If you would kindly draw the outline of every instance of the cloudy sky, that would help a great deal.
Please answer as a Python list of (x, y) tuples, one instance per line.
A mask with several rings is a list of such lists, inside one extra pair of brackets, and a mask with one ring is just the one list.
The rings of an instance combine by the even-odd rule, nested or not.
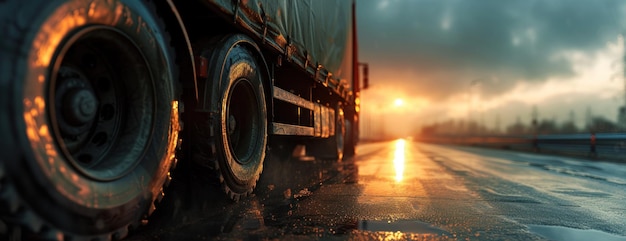
[[(413, 126), (451, 119), (481, 119), (488, 125), (495, 127), (497, 117), (503, 128), (516, 120), (529, 121), (533, 106), (537, 108), (540, 118), (554, 119), (559, 122), (569, 120), (572, 112), (577, 123), (582, 127), (587, 110), (615, 121), (618, 107), (624, 103), (623, 57), (624, 50), (622, 36), (626, 22), (626, 1), (618, 0), (357, 0), (357, 13), (360, 61), (369, 63), (371, 88), (362, 93), (364, 111), (394, 112), (386, 116), (398, 115), (407, 117), (386, 119), (372, 114), (364, 113), (364, 125), (377, 125), (381, 121), (402, 126), (402, 122), (409, 122)], [(392, 106), (395, 98), (403, 98), (405, 106)]]

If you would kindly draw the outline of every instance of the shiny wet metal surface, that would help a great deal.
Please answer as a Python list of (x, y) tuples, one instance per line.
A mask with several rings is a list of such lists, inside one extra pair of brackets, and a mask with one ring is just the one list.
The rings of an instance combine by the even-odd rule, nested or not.
[[(269, 239), (290, 240), (534, 240), (559, 239), (559, 229), (554, 237), (537, 230), (536, 225), (548, 223), (580, 230), (589, 229), (620, 237), (626, 237), (626, 188), (618, 182), (612, 182), (626, 170), (623, 166), (500, 151), (438, 146), (401, 140), (390, 142), (360, 144), (357, 156), (345, 158), (342, 162), (298, 157), (279, 158), (286, 155), (272, 155), (265, 165), (264, 172), (254, 195), (236, 204), (225, 199), (216, 185), (207, 184), (200, 172), (176, 176), (162, 206), (151, 219), (149, 224), (132, 233), (128, 240), (265, 240)], [(591, 174), (604, 175), (605, 179), (589, 178)], [(546, 165), (560, 167), (546, 169)], [(570, 168), (577, 172), (564, 172)]]

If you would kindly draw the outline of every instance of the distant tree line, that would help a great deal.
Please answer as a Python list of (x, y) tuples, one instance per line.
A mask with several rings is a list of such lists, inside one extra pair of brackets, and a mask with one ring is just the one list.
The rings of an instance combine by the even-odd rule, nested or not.
[(588, 119), (586, 124), (582, 127), (577, 126), (573, 121), (558, 122), (551, 119), (545, 119), (539, 120), (533, 123), (526, 123), (518, 121), (503, 128), (497, 127), (488, 127), (476, 121), (456, 120), (448, 120), (422, 126), (421, 131), (421, 135), (536, 135), (585, 133), (599, 133), (622, 132), (626, 131), (616, 123), (601, 116), (595, 116)]

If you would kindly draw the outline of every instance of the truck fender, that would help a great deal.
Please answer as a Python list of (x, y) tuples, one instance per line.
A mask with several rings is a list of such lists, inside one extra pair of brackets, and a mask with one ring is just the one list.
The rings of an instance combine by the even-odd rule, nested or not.
[(198, 92), (198, 85), (196, 75), (196, 70), (192, 47), (187, 31), (180, 15), (173, 1), (171, 0), (164, 1), (154, 1), (158, 11), (168, 27), (168, 31), (172, 39), (173, 46), (176, 50), (178, 60), (180, 61), (179, 66), (179, 77), (184, 89), (192, 89), (194, 101), (197, 101), (199, 97)]

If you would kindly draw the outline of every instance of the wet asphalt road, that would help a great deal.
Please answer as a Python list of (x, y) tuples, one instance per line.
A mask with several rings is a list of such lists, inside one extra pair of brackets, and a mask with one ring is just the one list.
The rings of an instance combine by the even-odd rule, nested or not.
[(393, 141), (358, 145), (357, 156), (346, 158), (341, 162), (283, 155), (272, 155), (267, 162), (261, 179), (254, 195), (237, 203), (229, 201), (199, 173), (180, 172), (174, 179), (161, 206), (151, 218), (149, 224), (132, 233), (126, 240), (265, 240), (269, 239), (292, 240), (571, 240), (626, 240), (626, 164), (600, 162), (570, 158), (461, 147), (446, 147), (407, 141)]

